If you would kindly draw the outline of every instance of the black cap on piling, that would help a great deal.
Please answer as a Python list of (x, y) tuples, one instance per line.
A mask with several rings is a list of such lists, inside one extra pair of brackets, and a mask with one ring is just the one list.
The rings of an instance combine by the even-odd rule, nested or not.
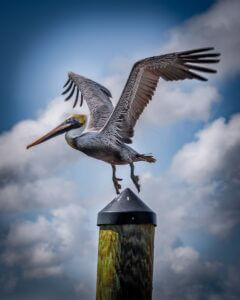
[(157, 227), (157, 221), (156, 214), (135, 194), (128, 188), (123, 191), (116, 197), (104, 208), (98, 213), (97, 225), (111, 225), (132, 224), (151, 224)]

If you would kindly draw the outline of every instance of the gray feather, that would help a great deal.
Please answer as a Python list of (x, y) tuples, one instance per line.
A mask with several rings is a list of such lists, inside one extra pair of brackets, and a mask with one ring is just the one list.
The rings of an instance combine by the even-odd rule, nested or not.
[(70, 83), (70, 79), (69, 78), (65, 84), (64, 84), (63, 88), (64, 88)]
[(68, 86), (66, 90), (62, 92), (62, 95), (64, 95), (70, 91), (73, 85), (73, 81), (72, 80), (69, 86)]
[[(88, 125), (88, 129), (95, 130), (100, 130), (105, 124), (111, 114), (113, 110), (113, 106), (110, 99), (111, 95), (110, 91), (105, 87), (100, 84), (82, 76), (71, 72), (69, 74), (69, 78), (77, 87), (77, 88), (81, 93), (80, 106), (82, 106), (84, 99), (88, 106), (90, 113), (90, 120)], [(74, 91), (73, 89), (71, 93), (67, 98), (68, 100), (73, 95)], [(74, 107), (77, 103), (75, 98)]]
[(76, 105), (79, 97), (79, 90), (77, 87), (77, 91), (74, 104), (73, 103), (73, 107), (74, 109)]
[(80, 108), (83, 104), (83, 95), (81, 94)]
[(102, 130), (102, 133), (108, 136), (108, 138), (117, 141), (123, 141), (126, 143), (130, 143), (134, 133), (134, 127), (137, 121), (144, 109), (152, 98), (158, 83), (159, 78), (161, 77), (165, 80), (170, 81), (189, 79), (197, 79), (203, 81), (208, 80), (200, 74), (203, 73), (215, 73), (215, 70), (201, 66), (201, 64), (212, 63), (216, 63), (220, 61), (217, 59), (208, 59), (214, 57), (218, 57), (220, 53), (205, 53), (215, 48), (207, 48), (195, 49), (187, 51), (172, 53), (164, 55), (146, 58), (135, 63), (131, 71), (126, 84), (118, 102), (114, 110), (106, 124)]
[(65, 101), (68, 101), (73, 95), (76, 87), (75, 83), (74, 85), (71, 92), (70, 92), (69, 96), (65, 98)]

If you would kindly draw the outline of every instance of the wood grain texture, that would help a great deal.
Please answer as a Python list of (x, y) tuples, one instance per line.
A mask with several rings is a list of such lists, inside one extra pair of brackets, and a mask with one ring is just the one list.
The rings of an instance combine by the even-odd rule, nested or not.
[(152, 225), (146, 224), (140, 225), (131, 224), (127, 225), (101, 225), (99, 233), (98, 264), (97, 271), (97, 283), (96, 300), (151, 300), (152, 298), (152, 285), (153, 263), (154, 233), (156, 228)]

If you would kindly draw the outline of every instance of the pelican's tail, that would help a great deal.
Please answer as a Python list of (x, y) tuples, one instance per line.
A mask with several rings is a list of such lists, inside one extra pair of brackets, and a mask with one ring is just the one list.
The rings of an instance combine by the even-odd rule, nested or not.
[(156, 160), (152, 155), (138, 154), (137, 156), (137, 160), (140, 161), (145, 161), (151, 163), (155, 163), (156, 161)]

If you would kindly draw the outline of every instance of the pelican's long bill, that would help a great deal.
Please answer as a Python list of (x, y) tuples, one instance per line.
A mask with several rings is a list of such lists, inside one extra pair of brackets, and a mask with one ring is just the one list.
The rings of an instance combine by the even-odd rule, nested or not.
[(36, 140), (30, 144), (26, 146), (26, 149), (28, 149), (34, 146), (44, 142), (47, 140), (57, 136), (61, 134), (62, 134), (67, 131), (71, 128), (72, 128), (72, 123), (68, 123), (64, 122), (46, 134)]

